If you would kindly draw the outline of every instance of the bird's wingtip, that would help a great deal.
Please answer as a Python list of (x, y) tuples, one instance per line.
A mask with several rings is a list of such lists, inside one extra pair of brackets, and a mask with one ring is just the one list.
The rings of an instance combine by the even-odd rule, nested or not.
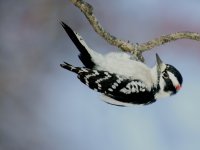
[(63, 67), (67, 65), (68, 66), (70, 66), (70, 64), (68, 64), (68, 63), (64, 61), (61, 65), (60, 63), (60, 66)]

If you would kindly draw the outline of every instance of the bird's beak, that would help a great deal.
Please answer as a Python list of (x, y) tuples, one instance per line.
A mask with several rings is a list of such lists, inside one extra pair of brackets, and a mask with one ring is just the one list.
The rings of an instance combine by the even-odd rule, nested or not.
[(157, 64), (159, 67), (160, 69), (161, 67), (162, 62), (163, 63), (158, 54), (156, 52), (156, 58)]
[(156, 52), (156, 56), (157, 66), (157, 71), (158, 77), (160, 80), (161, 71), (161, 67), (163, 63), (158, 54)]

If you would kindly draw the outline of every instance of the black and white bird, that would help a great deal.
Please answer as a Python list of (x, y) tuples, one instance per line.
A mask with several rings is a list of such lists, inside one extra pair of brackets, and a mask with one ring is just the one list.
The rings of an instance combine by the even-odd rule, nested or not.
[(176, 68), (171, 65), (163, 63), (157, 53), (156, 56), (157, 64), (152, 68), (150, 68), (143, 63), (135, 59), (130, 55), (124, 52), (111, 52), (105, 55), (99, 53), (89, 48), (83, 39), (79, 34), (75, 32), (67, 25), (63, 22), (60, 23), (77, 48), (80, 52), (79, 57), (85, 67), (75, 67), (65, 62), (60, 66), (72, 72), (76, 73), (79, 80), (90, 88), (98, 92), (102, 93), (104, 97), (103, 100), (108, 103), (113, 105), (122, 106), (127, 106), (135, 104), (150, 104), (154, 102), (160, 98), (165, 97), (176, 94), (180, 89), (183, 81), (182, 77), (180, 73)]

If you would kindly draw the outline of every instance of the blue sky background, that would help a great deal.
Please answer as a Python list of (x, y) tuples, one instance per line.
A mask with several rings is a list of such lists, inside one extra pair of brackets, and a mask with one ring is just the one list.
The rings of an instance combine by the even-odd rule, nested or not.
[[(91, 90), (77, 80), (75, 75), (59, 67), (59, 64), (65, 61), (77, 66), (82, 65), (77, 56), (78, 52), (73, 44), (63, 30), (58, 21), (63, 20), (75, 30), (81, 34), (90, 47), (102, 53), (106, 53), (110, 51), (118, 51), (116, 47), (111, 46), (95, 33), (82, 13), (67, 0), (42, 0), (38, 1), (24, 0), (19, 1), (9, 0), (2, 0), (0, 3), (0, 72), (0, 150), (11, 150), (15, 149), (26, 150), (81, 150), (85, 149), (92, 150), (109, 150), (113, 149), (118, 150), (148, 150), (191, 150), (200, 149), (200, 99), (199, 80), (200, 72), (199, 68), (200, 62), (200, 42), (188, 40), (181, 40), (158, 47), (149, 52), (144, 53), (146, 62), (149, 66), (153, 66), (155, 62), (155, 53), (159, 54), (163, 61), (172, 64), (178, 68), (182, 74), (184, 80), (182, 89), (177, 95), (167, 98), (158, 100), (156, 103), (146, 106), (138, 106), (123, 108), (109, 105), (101, 101), (101, 95)], [(86, 0), (94, 6), (94, 12), (104, 28), (112, 34), (122, 39), (131, 41), (136, 43), (142, 43), (159, 36), (179, 31), (187, 31), (200, 32), (200, 1), (196, 0), (127, 0), (123, 1), (117, 0), (104, 0), (98, 1)]]

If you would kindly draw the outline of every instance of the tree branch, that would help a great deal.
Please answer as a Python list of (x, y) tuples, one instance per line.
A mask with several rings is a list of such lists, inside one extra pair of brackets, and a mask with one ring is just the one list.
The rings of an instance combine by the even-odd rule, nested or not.
[(193, 40), (200, 41), (200, 35), (199, 33), (191, 32), (183, 31), (185, 32), (178, 32), (162, 36), (158, 38), (156, 38), (152, 40), (145, 43), (142, 43), (138, 45), (138, 50), (142, 52), (144, 52), (150, 50), (155, 47), (158, 46), (162, 45), (169, 42), (175, 41), (181, 39), (189, 39)]
[(180, 39), (189, 39), (193, 40), (200, 41), (200, 35), (199, 33), (191, 32), (178, 32), (171, 34), (162, 36), (154, 39), (145, 43), (139, 44), (134, 44), (127, 41), (122, 40), (112, 35), (105, 30), (98, 21), (93, 12), (93, 7), (88, 3), (82, 0), (71, 0), (71, 1), (74, 5), (80, 9), (90, 23), (94, 30), (110, 44), (114, 46), (116, 46), (121, 49), (121, 50), (130, 52), (138, 58), (139, 60), (144, 61), (144, 59), (142, 55), (142, 53), (151, 49), (157, 46), (163, 45), (163, 44), (174, 41)]

